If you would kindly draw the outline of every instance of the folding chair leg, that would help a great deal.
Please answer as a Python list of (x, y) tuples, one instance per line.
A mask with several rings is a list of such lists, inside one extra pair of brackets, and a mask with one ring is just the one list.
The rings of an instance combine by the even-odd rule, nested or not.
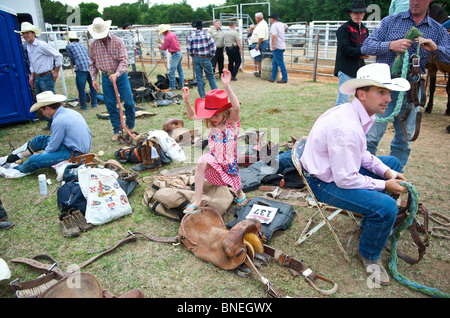
[[(295, 243), (294, 246), (298, 246), (314, 233), (318, 231), (320, 228), (326, 224), (332, 233), (333, 236), (343, 254), (345, 259), (350, 263), (350, 260), (336, 233), (335, 232), (329, 221), (333, 219), (336, 216), (344, 210), (338, 209), (331, 214), (327, 218), (323, 213), (323, 212), (319, 206), (319, 211), (314, 214), (308, 221), (302, 233), (299, 238)], [(312, 229), (306, 233), (312, 223), (313, 218), (319, 213), (323, 216), (323, 220)], [(356, 219), (355, 220), (356, 223)]]

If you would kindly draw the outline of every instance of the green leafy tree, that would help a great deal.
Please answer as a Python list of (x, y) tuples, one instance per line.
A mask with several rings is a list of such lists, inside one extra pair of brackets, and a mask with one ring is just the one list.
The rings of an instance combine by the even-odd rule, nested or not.
[(43, 11), (44, 19), (45, 22), (52, 24), (65, 24), (67, 19), (67, 6), (58, 1), (42, 0), (41, 1), (41, 7)]
[(92, 21), (97, 17), (102, 17), (102, 14), (98, 11), (99, 7), (99, 5), (95, 3), (85, 3), (83, 2), (79, 4), (79, 5), (81, 17), (81, 24), (84, 25), (88, 25), (92, 24)]

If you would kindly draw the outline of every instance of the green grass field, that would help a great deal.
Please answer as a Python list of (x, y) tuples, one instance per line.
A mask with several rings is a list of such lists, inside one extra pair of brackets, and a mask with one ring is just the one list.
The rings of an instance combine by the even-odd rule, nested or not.
[[(126, 236), (128, 230), (164, 237), (176, 237), (179, 224), (164, 217), (151, 214), (141, 202), (146, 185), (143, 181), (129, 198), (133, 211), (130, 215), (97, 227), (74, 238), (66, 238), (61, 235), (58, 217), (60, 213), (56, 203), (56, 193), (35, 206), (34, 201), (39, 198), (38, 174), (45, 173), (56, 185), (54, 169), (45, 169), (19, 179), (0, 179), (0, 195), (14, 227), (0, 232), (0, 255), (8, 264), (12, 273), (11, 280), (18, 278), (23, 282), (35, 278), (40, 274), (24, 265), (12, 264), (10, 260), (16, 257), (32, 257), (39, 254), (49, 254), (56, 259), (63, 270), (74, 264), (78, 264), (93, 256), (89, 251), (101, 250)], [(97, 275), (104, 288), (117, 295), (139, 287), (147, 297), (166, 298), (215, 298), (234, 297), (265, 298), (265, 290), (255, 274), (245, 278), (238, 276), (232, 271), (225, 271), (196, 258), (182, 245), (175, 245), (139, 239), (138, 241), (121, 247), (81, 270)], [(267, 139), (277, 142), (282, 146), (294, 135), (299, 136), (307, 135), (318, 116), (333, 105), (337, 94), (337, 84), (325, 78), (315, 82), (304, 77), (290, 78), (289, 83), (282, 85), (261, 80), (250, 73), (238, 73), (238, 82), (232, 82), (232, 87), (241, 102), (241, 132), (252, 129), (267, 130)], [(299, 246), (294, 245), (308, 219), (316, 210), (312, 207), (302, 207), (303, 200), (287, 201), (294, 206), (296, 214), (289, 229), (275, 234), (268, 244), (300, 260), (314, 271), (332, 279), (338, 284), (338, 291), (330, 297), (341, 298), (416, 298), (427, 296), (401, 285), (393, 279), (389, 287), (369, 288), (361, 263), (356, 257), (357, 238), (353, 239), (349, 250), (351, 262), (346, 261), (328, 229), (324, 227)], [(443, 115), (446, 96), (437, 96), (433, 114), (424, 116), (420, 138), (412, 144), (412, 153), (405, 175), (418, 191), (421, 200), (431, 212), (436, 212), (449, 216), (449, 172), (450, 142), (445, 130), (450, 118)], [(398, 270), (406, 277), (419, 283), (449, 293), (449, 240), (431, 237), (424, 260), (412, 266), (399, 259)], [(277, 287), (286, 291), (288, 296), (324, 297), (316, 291), (301, 277), (293, 278), (285, 268), (273, 262), (259, 271)], [(93, 133), (92, 152), (104, 151), (103, 160), (114, 159), (114, 152), (122, 146), (111, 142), (112, 128), (109, 120), (100, 120), (95, 115), (106, 110), (101, 103), (98, 109), (90, 109), (82, 112)], [(136, 130), (141, 133), (161, 128), (168, 118), (182, 118), (187, 128), (193, 128), (194, 124), (188, 119), (181, 99), (181, 104), (156, 108), (151, 104), (136, 104), (150, 112), (157, 112), (156, 116), (136, 120)], [(43, 134), (44, 122), (28, 122), (0, 128), (0, 156), (8, 155), (11, 146), (17, 147), (39, 134)], [(345, 247), (355, 226), (347, 216), (342, 215), (331, 221)], [(398, 248), (414, 256), (416, 251), (409, 233), (405, 231)], [(389, 128), (379, 147), (379, 155), (388, 154), (393, 129)], [(69, 97), (76, 97), (74, 77), (70, 70), (64, 71)], [(0, 287), (0, 297), (7, 298), (15, 297), (4, 282)], [(165, 72), (160, 65), (150, 76), (150, 80), (156, 80), (156, 75)], [(248, 197), (263, 196), (263, 192), (258, 190), (246, 193)], [(170, 169), (193, 163), (187, 162), (183, 164), (172, 163), (165, 168)], [(141, 173), (140, 178), (160, 174), (156, 171)], [(381, 257), (385, 265), (389, 260), (389, 252), (385, 251)], [(191, 91), (191, 103), (199, 95), (194, 87)], [(235, 217), (228, 213), (224, 218), (227, 223)], [(186, 79), (191, 77), (192, 69), (185, 69)], [(64, 92), (58, 80), (57, 93)], [(131, 169), (132, 164), (125, 164), (126, 169)], [(154, 67), (146, 66), (146, 72)]]

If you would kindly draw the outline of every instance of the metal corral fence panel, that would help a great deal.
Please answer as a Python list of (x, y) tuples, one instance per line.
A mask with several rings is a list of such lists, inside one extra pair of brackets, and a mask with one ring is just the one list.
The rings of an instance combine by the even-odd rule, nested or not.
[[(286, 42), (287, 46), (284, 56), (287, 72), (310, 73), (313, 80), (318, 76), (334, 76), (334, 69), (337, 45), (336, 31), (345, 21), (314, 21), (310, 23), (300, 22), (286, 23), (290, 26), (286, 32)], [(161, 63), (170, 63), (170, 55), (160, 51), (158, 45), (158, 38), (163, 36), (158, 34), (157, 26), (135, 26), (130, 30), (112, 29), (110, 32), (120, 37), (132, 47), (128, 49), (139, 53), (136, 57), (136, 63), (148, 63), (152, 64)], [(177, 35), (184, 55), (183, 62), (188, 68), (192, 68), (192, 60), (186, 53), (186, 45), (189, 35), (196, 30), (188, 25), (171, 25), (171, 31)], [(67, 32), (42, 32), (42, 38), (61, 50), (65, 49), (64, 37)], [(241, 68), (249, 67), (253, 69), (254, 63), (250, 56), (247, 40), (248, 29), (241, 30), (237, 29), (241, 35), (244, 48), (244, 54)], [(87, 26), (71, 26), (71, 30), (76, 31), (82, 43), (87, 43), (87, 40), (91, 41)], [(365, 23), (370, 33), (378, 25), (379, 21), (366, 21)], [(130, 34), (141, 39), (140, 43), (133, 47), (129, 40)], [(375, 63), (375, 57), (370, 57), (365, 63)], [(227, 30), (228, 26), (222, 24), (222, 29)], [(438, 73), (439, 77), (444, 78), (444, 74)], [(446, 86), (438, 84), (441, 88)]]

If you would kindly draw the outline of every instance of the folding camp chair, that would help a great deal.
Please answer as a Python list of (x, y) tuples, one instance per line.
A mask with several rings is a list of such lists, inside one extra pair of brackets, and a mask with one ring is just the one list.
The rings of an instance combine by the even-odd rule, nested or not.
[[(320, 228), (326, 224), (331, 232), (346, 260), (350, 262), (350, 260), (331, 224), (330, 221), (342, 212), (346, 212), (349, 216), (358, 226), (359, 224), (352, 213), (348, 211), (331, 206), (325, 204), (318, 201), (315, 196), (308, 183), (303, 173), (300, 158), (303, 152), (303, 148), (306, 143), (306, 138), (304, 137), (296, 141), (296, 142), (292, 149), (291, 155), (293, 163), (302, 179), (306, 187), (308, 192), (312, 199), (314, 205), (317, 207), (318, 211), (308, 220), (307, 224), (304, 229), (299, 238), (294, 245), (297, 246), (303, 242), (314, 233), (318, 231)], [(313, 221), (313, 220), (317, 215), (321, 216), (323, 220), (317, 224), (314, 228), (307, 232)], [(325, 215), (325, 211), (333, 211), (327, 218)]]

